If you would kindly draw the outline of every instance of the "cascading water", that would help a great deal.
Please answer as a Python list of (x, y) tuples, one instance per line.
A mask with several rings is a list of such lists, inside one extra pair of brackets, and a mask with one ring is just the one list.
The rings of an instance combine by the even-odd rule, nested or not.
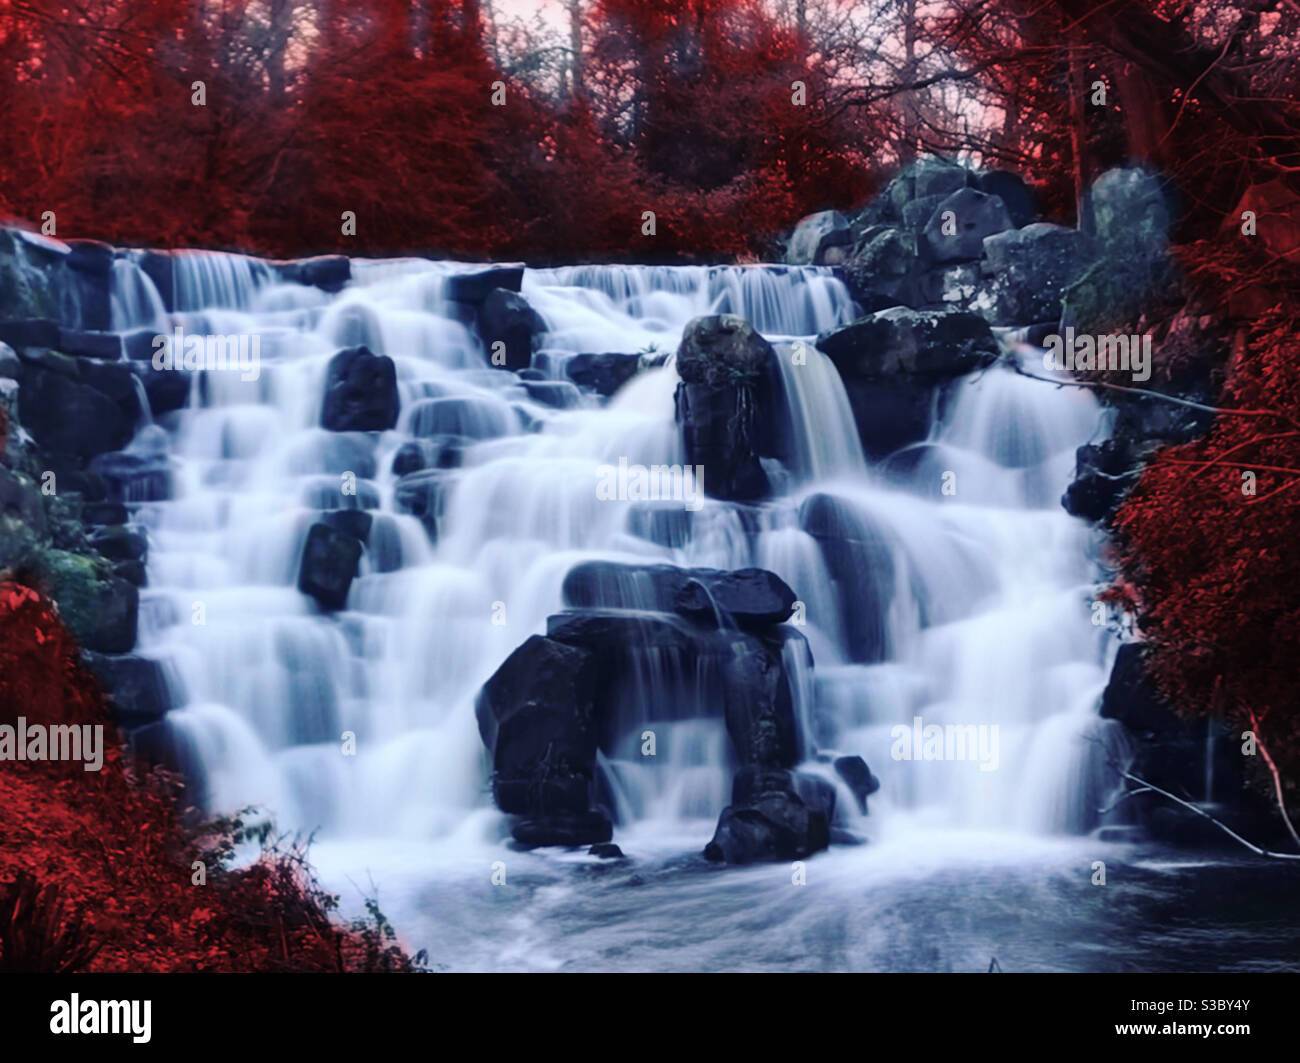
[[(575, 563), (598, 560), (774, 570), (800, 596), (811, 655), (786, 647), (807, 752), (862, 753), (883, 784), (870, 815), (849, 825), (877, 841), (935, 828), (1034, 834), (1089, 830), (1103, 795), (1106, 728), (1094, 713), (1107, 666), (1105, 632), (1089, 623), (1093, 533), (1058, 506), (1078, 446), (1098, 431), (1099, 409), (1089, 395), (1032, 382), (1002, 366), (962, 379), (929, 441), (869, 466), (837, 371), (809, 340), (853, 315), (846, 289), (823, 268), (584, 266), (526, 271), (522, 291), (549, 328), (535, 364), (559, 383), (567, 358), (582, 352), (674, 352), (688, 319), (704, 313), (738, 313), (778, 344), (789, 457), (777, 497), (757, 507), (708, 500), (669, 536), (645, 537), (646, 505), (596, 496), (601, 465), (685, 461), (673, 408), (673, 361), (642, 371), (603, 405), (568, 384), (536, 402), (517, 375), (494, 368), (445, 295), (449, 276), (468, 267), (415, 260), (353, 263), (353, 282), (337, 295), (278, 281), (269, 267), (233, 256), (189, 253), (175, 257), (176, 323), (192, 333), (257, 334), (262, 348), (258, 379), (217, 371), (195, 374), (189, 406), (139, 434), (133, 448), (164, 453), (172, 471), (172, 497), (135, 507), (151, 541), (138, 651), (166, 663), (176, 707), (167, 718), (172, 737), (212, 809), (263, 805), (282, 827), (321, 831), (327, 869), (349, 875), (410, 845), (432, 846), (448, 862), (505, 851), (503, 817), (493, 809), (473, 706), (478, 689), (510, 652), (562, 608), (561, 582)], [(625, 733), (600, 755), (623, 846), (699, 851), (730, 794), (729, 742), (706, 676), (687, 677), (663, 660), (630, 676)], [(360, 344), (395, 359), (403, 412), (395, 431), (335, 433), (319, 427), (327, 362), (339, 347)], [(375, 519), (344, 611), (325, 616), (295, 587), (304, 538), (321, 509), (367, 508)], [(403, 442), (451, 437), (460, 455), (455, 467), (437, 470), (436, 539), (397, 503), (393, 456)], [(897, 731), (930, 724), (996, 728), (996, 771), (968, 762), (893, 760)], [(161, 305), (142, 271), (119, 259), (114, 314), (118, 328), (160, 326)], [(654, 722), (662, 752), (652, 763), (636, 755), (636, 733)], [(816, 533), (830, 521), (849, 545), (832, 556)], [(344, 733), (355, 735), (356, 756), (340, 755)]]

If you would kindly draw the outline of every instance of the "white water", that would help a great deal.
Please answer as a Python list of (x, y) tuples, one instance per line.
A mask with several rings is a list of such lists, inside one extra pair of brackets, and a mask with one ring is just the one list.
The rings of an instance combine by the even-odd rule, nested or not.
[[(1089, 395), (1030, 382), (1001, 367), (964, 379), (931, 441), (872, 468), (864, 461), (845, 394), (832, 364), (807, 343), (805, 364), (781, 363), (793, 436), (783, 495), (753, 510), (708, 500), (677, 549), (637, 536), (638, 503), (597, 499), (598, 466), (605, 463), (671, 464), (685, 460), (673, 418), (673, 364), (640, 374), (603, 407), (573, 392), (568, 410), (534, 404), (515, 375), (490, 368), (473, 333), (451, 317), (441, 291), (455, 264), (355, 261), (353, 283), (336, 296), (275, 281), (262, 265), (215, 254), (178, 256), (175, 279), (185, 311), (171, 317), (190, 332), (252, 332), (261, 336), (261, 379), (209, 372), (186, 409), (150, 431), (174, 461), (175, 498), (137, 506), (151, 542), (139, 651), (167, 661), (178, 705), (168, 723), (203, 779), (210, 808), (266, 807), (281, 829), (320, 830), (331, 867), (344, 876), (388, 850), (400, 864), (413, 845), (460, 869), (506, 852), (504, 818), (493, 809), (473, 709), (476, 692), (506, 656), (562, 607), (560, 583), (574, 563), (593, 558), (731, 568), (756, 565), (778, 572), (804, 602), (814, 666), (794, 655), (810, 742), (824, 751), (862, 754), (883, 784), (864, 819), (841, 790), (848, 827), (875, 838), (966, 837), (965, 852), (988, 832), (1027, 836), (1089, 830), (1105, 788), (1095, 704), (1105, 679), (1106, 633), (1090, 623), (1093, 534), (1059, 507), (1077, 447), (1097, 431), (1098, 409)], [(538, 364), (560, 380), (565, 358), (579, 352), (675, 350), (684, 324), (699, 313), (738, 312), (774, 339), (808, 338), (852, 315), (844, 287), (821, 269), (588, 267), (527, 271), (523, 291), (550, 327)], [(700, 851), (729, 795), (731, 766), (720, 714), (681, 720), (681, 676), (646, 670), (639, 720), (658, 724), (660, 756), (640, 759), (631, 735), (601, 756), (620, 815), (614, 838), (630, 852)], [(362, 342), (395, 360), (403, 409), (396, 431), (335, 435), (318, 427), (326, 363), (338, 347)], [(360, 504), (376, 510), (375, 525), (345, 612), (325, 617), (295, 587), (303, 538), (320, 509)], [(450, 482), (436, 542), (394, 506), (392, 456), (411, 431), (449, 425), (470, 438)], [(891, 760), (891, 727), (923, 722), (997, 727), (999, 765)], [(816, 494), (833, 495), (872, 562), (838, 593), (818, 542), (800, 526), (800, 506)], [(142, 272), (118, 261), (117, 327), (159, 326), (159, 306)], [(879, 653), (855, 652), (853, 630), (876, 630)], [(357, 756), (341, 755), (342, 733), (356, 734)], [(355, 498), (339, 492), (346, 472), (359, 480)], [(946, 474), (955, 474), (956, 494), (940, 493)]]

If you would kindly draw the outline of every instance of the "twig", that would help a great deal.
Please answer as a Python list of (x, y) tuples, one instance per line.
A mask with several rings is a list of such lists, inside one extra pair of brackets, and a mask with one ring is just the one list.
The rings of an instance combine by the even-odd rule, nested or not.
[(1256, 743), (1273, 778), (1276, 796), (1280, 813), (1293, 840), (1300, 848), (1300, 838), (1287, 812), (1285, 802), (1280, 773), (1260, 735), (1260, 729), (1253, 709), (1247, 709)]

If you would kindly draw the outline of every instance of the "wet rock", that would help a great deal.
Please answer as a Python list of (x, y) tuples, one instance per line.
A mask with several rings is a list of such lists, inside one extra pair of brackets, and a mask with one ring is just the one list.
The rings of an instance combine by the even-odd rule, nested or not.
[(800, 758), (799, 738), (788, 677), (785, 673), (780, 646), (752, 642), (724, 662), (725, 702), (724, 711), (727, 728), (738, 759), (742, 765), (750, 764), (768, 768), (793, 767)]
[(759, 437), (756, 420), (759, 387), (775, 354), (770, 344), (743, 319), (726, 314), (693, 319), (686, 327), (677, 357), (677, 368), (681, 381), (675, 394), (676, 419), (683, 430), (688, 465), (703, 466), (705, 489), (711, 496), (733, 500), (751, 500), (767, 494), (768, 482), (759, 460)]
[(603, 859), (625, 859), (625, 855), (619, 846), (611, 842), (593, 844), (588, 851), (588, 854)]
[(284, 281), (317, 288), (331, 293), (341, 291), (351, 281), (351, 262), (345, 255), (325, 255), (275, 264), (277, 271)]
[(62, 353), (99, 359), (119, 359), (123, 352), (122, 338), (118, 333), (60, 328), (58, 341), (54, 346)]
[(357, 538), (340, 531), (328, 524), (322, 522), (311, 525), (304, 546), (297, 585), (301, 592), (313, 598), (326, 610), (344, 609), (352, 580), (356, 574), (363, 547)]
[[(529, 367), (533, 354), (546, 330), (545, 321), (518, 292), (496, 287), (484, 298), (477, 314), (478, 331), (488, 355), (489, 364), (495, 367), (516, 370)], [(496, 343), (504, 344), (500, 351), (493, 351)]]
[(401, 512), (410, 514), (419, 518), (431, 535), (437, 536), (438, 522), (445, 510), (446, 501), (451, 488), (455, 482), (455, 474), (449, 470), (437, 469), (428, 469), (403, 475), (396, 484), (394, 498), (397, 509)]
[(524, 380), (522, 384), (530, 400), (544, 406), (556, 409), (570, 409), (581, 405), (581, 395), (575, 385), (566, 381), (538, 381)]
[(29, 530), (38, 536), (44, 536), (47, 526), (46, 515), (38, 485), (27, 475), (16, 473), (0, 465), (0, 531), (9, 523)]
[(157, 722), (172, 708), (171, 696), (163, 667), (158, 661), (132, 654), (114, 655), (88, 652), (83, 655), (90, 670), (94, 674), (109, 697), (115, 721), (124, 728), (131, 729)]
[(854, 298), (867, 313), (898, 305), (913, 305), (920, 301), (917, 288), (920, 265), (916, 234), (893, 226), (873, 226), (864, 233), (843, 268), (845, 282)]
[(868, 810), (868, 797), (879, 790), (880, 783), (861, 756), (852, 755), (837, 757), (834, 761), (834, 769), (857, 799), (860, 811), (865, 814)]
[(834, 789), (820, 778), (787, 771), (775, 772), (741, 768), (733, 786), (733, 801), (721, 814), (713, 838), (703, 852), (708, 860), (732, 864), (803, 859), (829, 846), (834, 803)]
[(321, 422), (322, 426), (333, 431), (384, 431), (394, 428), (397, 422), (400, 402), (393, 360), (386, 356), (373, 354), (367, 347), (343, 348), (329, 362)]
[(358, 509), (341, 509), (322, 512), (320, 521), (339, 532), (356, 539), (364, 544), (369, 537), (374, 518), (371, 512)]
[(586, 353), (574, 356), (565, 365), (565, 371), (571, 380), (581, 386), (590, 388), (605, 397), (611, 396), (640, 371), (640, 356), (636, 354), (610, 353), (598, 354)]
[(103, 278), (109, 277), (112, 273), (115, 250), (110, 244), (88, 239), (75, 239), (67, 241), (69, 252), (64, 260), (68, 268), (75, 271)]
[(152, 417), (157, 418), (188, 406), (190, 401), (192, 373), (182, 370), (155, 370), (148, 362), (136, 364), (132, 367), (142, 382)]
[(776, 575), (763, 569), (749, 568), (722, 573), (707, 573), (691, 578), (675, 596), (673, 606), (675, 611), (698, 622), (715, 624), (720, 613), (725, 626), (734, 625), (741, 628), (762, 628), (783, 622), (791, 616), (796, 598), (794, 591)]
[[(598, 735), (594, 709), (595, 675), (593, 655), (586, 649), (534, 634), (511, 654), (481, 689), (475, 710), (481, 737), (492, 758), (494, 795), (502, 811), (546, 818), (561, 812), (581, 816), (589, 807), (590, 782), (594, 776)], [(608, 834), (592, 838), (587, 843), (610, 840)], [(570, 844), (565, 842), (537, 841), (533, 844)]]
[(99, 527), (90, 535), (90, 542), (101, 555), (113, 561), (143, 561), (147, 558), (148, 548), (148, 538), (142, 533), (122, 525)]
[(523, 820), (512, 827), (512, 835), (520, 845), (529, 848), (548, 846), (561, 846), (573, 848), (608, 843), (612, 835), (612, 824), (608, 817), (599, 812), (590, 811), (582, 814), (558, 815)]
[(833, 264), (842, 259), (844, 249), (854, 241), (848, 220), (838, 211), (830, 210), (809, 215), (798, 222), (789, 240), (785, 262), (796, 265), (819, 264)]
[(445, 290), (448, 299), (477, 305), (483, 303), (494, 290), (517, 293), (521, 292), (524, 269), (523, 265), (497, 265), (486, 269), (453, 274), (447, 278)]
[(64, 454), (87, 458), (110, 451), (118, 450), (129, 442), (134, 432), (134, 419), (125, 414), (118, 402), (98, 389), (64, 374), (28, 364), (19, 393), (19, 419), (40, 446)]
[(969, 188), (962, 188), (943, 199), (936, 207), (924, 228), (924, 243), (930, 260), (937, 263), (975, 260), (981, 258), (984, 238), (1013, 228), (1011, 218), (1000, 198)]
[(1097, 444), (1085, 444), (1077, 449), (1075, 479), (1071, 482), (1061, 500), (1062, 507), (1071, 515), (1090, 521), (1102, 521), (1111, 515), (1140, 475), (1140, 465), (1132, 460), (1129, 448), (1123, 440), (1111, 438)]
[(125, 503), (166, 500), (172, 496), (172, 472), (171, 463), (164, 454), (127, 452), (115, 452), (97, 456), (90, 464), (90, 469), (103, 480), (107, 501)]

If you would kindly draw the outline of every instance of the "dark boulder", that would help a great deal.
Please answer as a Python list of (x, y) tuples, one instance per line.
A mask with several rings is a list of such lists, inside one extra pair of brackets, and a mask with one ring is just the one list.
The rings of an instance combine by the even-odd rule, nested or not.
[[(487, 353), (489, 365), (516, 371), (530, 366), (533, 354), (546, 330), (545, 321), (518, 292), (495, 287), (483, 300), (477, 314), (478, 331)], [(493, 350), (496, 343), (504, 344), (501, 351)]]
[(337, 610), (343, 608), (363, 550), (362, 543), (356, 538), (322, 522), (311, 525), (306, 538), (299, 570), (298, 587), (301, 592), (313, 598), (326, 610)]
[(129, 442), (134, 432), (135, 420), (124, 412), (118, 401), (98, 389), (70, 376), (28, 364), (19, 393), (19, 418), (39, 445), (53, 451), (84, 458), (118, 450)]
[(60, 346), (61, 330), (57, 322), (47, 319), (10, 319), (0, 321), (0, 341), (17, 349), (30, 348), (43, 348), (56, 349)]
[(313, 287), (329, 292), (338, 292), (348, 284), (351, 279), (351, 266), (350, 259), (341, 255), (326, 255), (291, 261), (277, 264), (277, 270), (281, 278), (287, 282)]
[(690, 579), (675, 596), (673, 606), (675, 611), (698, 622), (716, 623), (720, 615), (726, 626), (734, 625), (741, 628), (761, 628), (781, 623), (791, 616), (796, 598), (794, 591), (776, 575), (763, 569), (749, 568), (723, 573), (705, 573)]
[(987, 322), (976, 314), (951, 310), (913, 310), (903, 306), (874, 313), (850, 324), (823, 333), (817, 337), (817, 347), (829, 356), (845, 378), (880, 380), (901, 374), (932, 381), (950, 379), (990, 365), (999, 357), (998, 346)]
[(773, 348), (747, 321), (729, 314), (696, 318), (687, 324), (677, 356), (677, 368), (681, 381), (675, 394), (676, 419), (683, 431), (688, 465), (703, 466), (705, 490), (714, 497), (736, 500), (756, 499), (768, 492), (767, 478), (759, 462), (758, 390), (775, 356)]
[(68, 268), (74, 271), (104, 278), (112, 273), (115, 249), (109, 244), (89, 239), (75, 239), (67, 241), (69, 252), (64, 261)]
[(861, 812), (865, 814), (868, 810), (868, 797), (879, 790), (880, 782), (871, 772), (868, 766), (861, 756), (851, 755), (837, 757), (834, 761), (834, 769), (856, 798)]
[(172, 465), (164, 453), (113, 452), (97, 456), (90, 464), (90, 470), (102, 477), (107, 501), (126, 503), (167, 500), (172, 494)]
[(123, 525), (113, 525), (96, 528), (90, 536), (90, 542), (101, 555), (113, 561), (145, 561), (148, 553), (148, 540), (145, 534)]
[(1038, 214), (1038, 204), (1034, 194), (1019, 175), (1011, 171), (994, 170), (982, 172), (976, 176), (977, 185), (982, 192), (998, 197), (1005, 206), (1014, 226), (1022, 227), (1031, 223)]
[(769, 768), (788, 768), (797, 763), (801, 755), (799, 732), (788, 678), (784, 670), (781, 650), (778, 645), (755, 642), (740, 649), (723, 663), (725, 698), (724, 710), (726, 724), (739, 763)]
[(522, 820), (512, 827), (512, 835), (521, 847), (530, 848), (549, 846), (560, 846), (572, 848), (607, 844), (612, 836), (612, 823), (606, 815), (597, 811), (588, 811), (580, 814), (560, 814)]
[(400, 403), (394, 363), (388, 356), (372, 354), (368, 347), (347, 347), (334, 355), (329, 364), (321, 420), (322, 427), (334, 431), (386, 431), (396, 426)]
[(115, 721), (125, 729), (132, 729), (159, 721), (173, 707), (169, 688), (163, 666), (158, 661), (134, 655), (114, 655), (86, 652), (84, 656), (87, 665), (109, 697)]
[(708, 860), (733, 864), (803, 859), (829, 846), (834, 805), (834, 789), (826, 781), (816, 777), (788, 771), (761, 771), (743, 767), (737, 774), (733, 787), (733, 802), (721, 814), (713, 838), (703, 852)]
[(1061, 500), (1062, 507), (1071, 515), (1093, 522), (1104, 520), (1111, 515), (1140, 475), (1140, 465), (1132, 459), (1129, 448), (1123, 440), (1112, 438), (1097, 444), (1085, 444), (1076, 450), (1076, 477), (1068, 486)]
[(445, 293), (450, 300), (477, 305), (483, 303), (494, 290), (517, 293), (521, 292), (524, 270), (523, 265), (497, 265), (484, 269), (453, 274), (446, 278)]
[(585, 353), (576, 355), (565, 363), (565, 371), (571, 380), (580, 386), (590, 388), (605, 397), (611, 396), (640, 371), (641, 361), (639, 354), (607, 353), (599, 354)]
[[(499, 807), (506, 812), (545, 818), (560, 813), (580, 815), (589, 808), (590, 783), (594, 776), (598, 735), (594, 709), (595, 675), (593, 655), (585, 649), (535, 634), (517, 648), (485, 683), (477, 700), (476, 713), (480, 734), (492, 757), (494, 794)], [(590, 841), (608, 841), (608, 835)]]
[(589, 855), (595, 856), (601, 859), (624, 859), (625, 855), (617, 844), (610, 842), (593, 844), (588, 851)]

